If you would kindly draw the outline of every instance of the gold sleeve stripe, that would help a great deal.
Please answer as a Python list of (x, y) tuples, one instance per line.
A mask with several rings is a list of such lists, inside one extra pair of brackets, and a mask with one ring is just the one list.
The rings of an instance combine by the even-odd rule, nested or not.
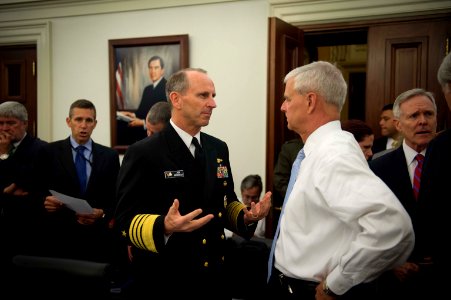
[(155, 221), (159, 215), (145, 214), (137, 214), (133, 219), (130, 226), (129, 230), (129, 234), (131, 242), (138, 248), (149, 251), (153, 252), (158, 253), (155, 244), (153, 236), (153, 228)]
[(140, 228), (139, 225), (140, 224), (141, 224), (146, 215), (139, 214), (141, 215), (136, 215), (132, 221), (129, 230), (129, 236), (132, 243), (137, 247), (141, 249), (144, 249), (144, 245), (138, 234), (139, 231), (136, 229)]
[(241, 211), (245, 208), (244, 204), (238, 201), (233, 201), (229, 203), (228, 204), (226, 208), (226, 213), (228, 221), (231, 227), (236, 231), (238, 230), (238, 223), (237, 225), (238, 220), (238, 216)]

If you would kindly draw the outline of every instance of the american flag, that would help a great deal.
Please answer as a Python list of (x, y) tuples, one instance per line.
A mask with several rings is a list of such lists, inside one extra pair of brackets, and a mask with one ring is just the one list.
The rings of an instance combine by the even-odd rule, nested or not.
[(119, 108), (120, 109), (124, 109), (125, 105), (124, 106), (123, 87), (123, 75), (121, 62), (119, 62), (115, 75), (116, 79), (116, 97)]

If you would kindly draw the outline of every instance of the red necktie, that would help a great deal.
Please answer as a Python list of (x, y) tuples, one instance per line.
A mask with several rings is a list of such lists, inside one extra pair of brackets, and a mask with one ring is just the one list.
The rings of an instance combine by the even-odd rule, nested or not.
[(425, 157), (421, 154), (417, 154), (415, 158), (417, 161), (418, 162), (416, 167), (414, 171), (413, 186), (413, 192), (416, 200), (418, 197), (420, 186), (420, 182), (422, 169), (424, 158)]

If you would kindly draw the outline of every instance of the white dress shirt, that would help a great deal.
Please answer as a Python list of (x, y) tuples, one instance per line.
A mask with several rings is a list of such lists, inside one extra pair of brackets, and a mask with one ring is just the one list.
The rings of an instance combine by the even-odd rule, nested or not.
[(414, 235), (410, 217), (390, 189), (371, 171), (359, 146), (352, 134), (341, 130), (340, 121), (333, 121), (320, 127), (309, 136), (304, 147), (306, 157), (302, 162), (297, 180), (287, 201), (284, 213), (281, 218), (280, 233), (275, 250), (275, 267), (287, 276), (300, 279), (318, 282), (327, 278), (327, 283), (331, 290), (340, 295), (359, 283), (374, 280), (381, 273), (405, 262), (414, 246)]

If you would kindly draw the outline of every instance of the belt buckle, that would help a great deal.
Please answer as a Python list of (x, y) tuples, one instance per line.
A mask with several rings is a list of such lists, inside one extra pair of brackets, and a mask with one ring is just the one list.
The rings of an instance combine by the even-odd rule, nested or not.
[(284, 281), (286, 282), (287, 288), (289, 293), (292, 294), (293, 294), (293, 291), (287, 279), (284, 280), (284, 276), (285, 277), (283, 273), (281, 273), (277, 276), (279, 276), (279, 280), (282, 287), (284, 286)]

